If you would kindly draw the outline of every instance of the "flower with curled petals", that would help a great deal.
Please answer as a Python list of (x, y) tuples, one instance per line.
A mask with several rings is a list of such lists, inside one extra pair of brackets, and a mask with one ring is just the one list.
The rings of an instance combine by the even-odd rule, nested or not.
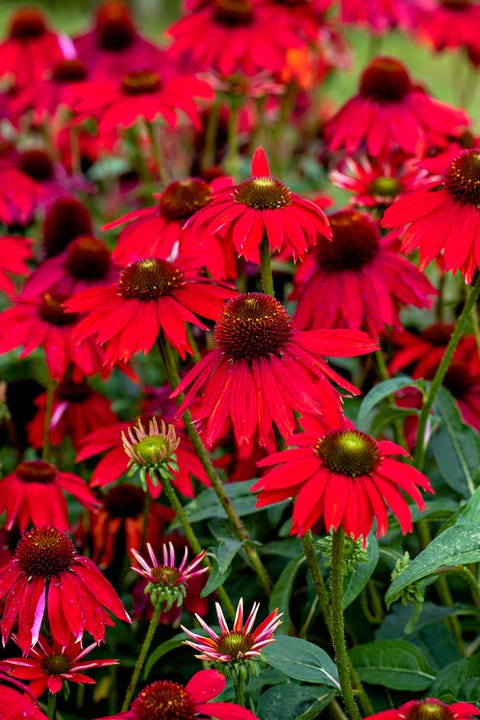
[(259, 467), (271, 469), (250, 489), (258, 494), (257, 506), (262, 507), (285, 500), (294, 498), (291, 534), (304, 535), (319, 519), (323, 519), (327, 532), (341, 528), (354, 540), (362, 538), (365, 543), (375, 519), (377, 536), (385, 535), (388, 527), (388, 508), (395, 515), (404, 534), (412, 530), (411, 512), (404, 494), (413, 500), (419, 509), (425, 509), (425, 503), (418, 488), (433, 492), (429, 480), (414, 467), (389, 457), (409, 455), (402, 447), (388, 440), (378, 441), (366, 433), (357, 429), (341, 415), (329, 415), (327, 423), (325, 416), (317, 415), (304, 415), (301, 419), (303, 432), (293, 434), (285, 440), (289, 448), (273, 454), (257, 463)]
[(254, 603), (248, 616), (244, 623), (243, 597), (237, 607), (232, 629), (227, 624), (220, 604), (216, 602), (216, 611), (221, 633), (215, 632), (199, 615), (195, 615), (196, 619), (207, 633), (208, 637), (203, 636), (188, 629), (182, 625), (182, 629), (191, 639), (183, 642), (201, 653), (196, 658), (217, 663), (217, 667), (227, 674), (239, 669), (238, 665), (244, 665), (249, 673), (255, 666), (255, 660), (260, 657), (262, 649), (274, 641), (273, 633), (282, 622), (281, 618), (282, 614), (276, 609), (254, 629), (254, 625), (260, 604)]
[(132, 566), (132, 570), (148, 581), (144, 594), (149, 595), (154, 606), (161, 606), (164, 612), (170, 610), (173, 605), (181, 606), (186, 595), (188, 582), (192, 578), (207, 571), (208, 567), (198, 567), (206, 555), (206, 550), (200, 553), (187, 565), (188, 547), (185, 546), (183, 558), (177, 566), (174, 545), (170, 542), (162, 545), (163, 557), (163, 563), (159, 563), (150, 543), (147, 543), (147, 549), (150, 560), (150, 564), (132, 547), (131, 552), (140, 567)]
[(236, 254), (256, 263), (259, 259), (259, 245), (266, 235), (271, 252), (288, 253), (295, 260), (303, 257), (309, 248), (315, 244), (318, 234), (330, 239), (331, 233), (326, 216), (318, 205), (295, 194), (282, 182), (271, 175), (267, 159), (262, 147), (258, 147), (253, 156), (251, 168), (252, 176), (236, 185), (223, 187), (215, 193), (208, 204), (196, 212), (186, 223), (186, 227), (217, 233), (235, 248)]
[(18, 618), (18, 645), (25, 654), (38, 642), (45, 613), (48, 615), (49, 626), (53, 639), (66, 647), (73, 636), (76, 641), (81, 642), (84, 632), (90, 633), (97, 644), (104, 641), (106, 627), (115, 625), (108, 612), (121, 620), (132, 622), (115, 590), (89, 558), (79, 555), (73, 542), (68, 535), (53, 527), (43, 527), (30, 530), (20, 538), (12, 560), (0, 568), (0, 599), (6, 597), (0, 627), (4, 645), (10, 636), (14, 623)]
[[(40, 635), (36, 646), (30, 649), (27, 657), (4, 659), (9, 668), (9, 675), (29, 682), (28, 688), (37, 698), (47, 690), (51, 693), (56, 693), (61, 690), (65, 681), (83, 684), (94, 684), (95, 681), (83, 673), (84, 670), (118, 664), (118, 660), (110, 659), (87, 660), (83, 659), (97, 646), (94, 642), (82, 650), (78, 644), (72, 636), (67, 646), (63, 646), (55, 640), (49, 643), (45, 637)], [(16, 642), (17, 636), (12, 633), (12, 639)]]

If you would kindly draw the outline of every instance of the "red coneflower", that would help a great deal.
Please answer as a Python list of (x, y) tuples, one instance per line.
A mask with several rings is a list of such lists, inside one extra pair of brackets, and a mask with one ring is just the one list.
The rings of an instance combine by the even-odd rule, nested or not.
[[(480, 220), (480, 150), (475, 148), (462, 151), (446, 166), (441, 162), (438, 171), (438, 177), (432, 179), (428, 187), (415, 189), (410, 192), (401, 194), (386, 211), (382, 222), (383, 226), (389, 228), (407, 226), (402, 235), (402, 250), (407, 253), (419, 247), (421, 270), (433, 259), (441, 253), (446, 270), (461, 271), (467, 283), (471, 282), (474, 274), (480, 265), (480, 239), (478, 233), (478, 227)], [(434, 172), (434, 160), (429, 160), (429, 169)]]
[(363, 329), (376, 339), (389, 327), (401, 327), (398, 313), (401, 308), (410, 305), (421, 308), (431, 306), (431, 297), (437, 294), (436, 290), (424, 275), (409, 261), (400, 255), (396, 249), (397, 240), (380, 237), (378, 225), (365, 214), (352, 209), (345, 209), (328, 216), (333, 233), (332, 242), (320, 237), (316, 245), (301, 265), (297, 267), (294, 277), (294, 289), (289, 298), (298, 300), (294, 318), (295, 325), (302, 330), (332, 327), (343, 327)]
[(388, 157), (391, 152), (399, 148), (409, 155), (421, 157), (429, 145), (446, 146), (448, 136), (459, 136), (464, 128), (470, 124), (465, 112), (433, 99), (428, 94), (413, 83), (405, 65), (395, 58), (379, 56), (373, 59), (361, 74), (358, 93), (346, 102), (335, 115), (326, 122), (323, 129), (326, 142), (331, 151), (343, 150), (347, 155), (363, 150), (373, 157), (384, 156)]
[(419, 15), (416, 27), (416, 33), (419, 38), (438, 52), (451, 48), (455, 48), (466, 52), (470, 60), (478, 66), (480, 59), (480, 43), (478, 34), (475, 30), (480, 22), (480, 5), (474, 0), (434, 0), (431, 4), (426, 6)]
[(115, 625), (107, 611), (123, 621), (131, 621), (114, 589), (90, 559), (79, 555), (73, 542), (68, 535), (53, 527), (43, 527), (29, 530), (19, 541), (12, 560), (0, 568), (0, 598), (6, 597), (0, 628), (4, 645), (9, 637), (13, 626), (18, 617), (18, 645), (25, 653), (38, 642), (45, 611), (48, 615), (49, 625), (53, 638), (63, 646), (68, 646), (73, 636), (76, 642), (81, 642), (84, 632), (91, 634), (97, 644), (105, 640), (105, 627)]
[(259, 492), (257, 506), (262, 507), (285, 500), (294, 498), (291, 534), (303, 535), (322, 517), (327, 533), (341, 527), (350, 538), (366, 540), (375, 518), (377, 536), (384, 535), (388, 527), (388, 507), (398, 520), (404, 534), (412, 530), (411, 512), (403, 493), (413, 499), (419, 509), (423, 509), (425, 504), (418, 488), (433, 492), (429, 479), (412, 466), (390, 458), (395, 455), (409, 455), (402, 447), (388, 440), (377, 441), (369, 435), (357, 429), (339, 413), (327, 415), (328, 421), (320, 415), (304, 415), (301, 420), (303, 432), (292, 434), (286, 441), (286, 445), (295, 446), (271, 455), (257, 463), (261, 467), (275, 466), (250, 488), (254, 492)]
[(158, 680), (146, 686), (136, 697), (129, 710), (115, 715), (97, 719), (101, 720), (152, 720), (194, 720), (198, 717), (202, 720), (209, 718), (217, 720), (259, 720), (256, 716), (249, 710), (233, 703), (225, 702), (210, 702), (226, 688), (226, 678), (216, 670), (202, 670), (195, 673), (185, 686), (169, 680)]
[[(37, 698), (47, 690), (51, 693), (57, 693), (62, 689), (64, 681), (82, 684), (95, 684), (95, 681), (83, 673), (84, 670), (118, 664), (118, 660), (112, 659), (84, 660), (85, 656), (98, 646), (94, 643), (82, 650), (77, 641), (72, 637), (66, 646), (54, 640), (49, 643), (44, 636), (40, 635), (36, 646), (29, 650), (27, 657), (17, 658), (8, 658), (3, 661), (7, 664), (9, 674), (14, 677), (29, 681), (28, 688)], [(17, 643), (17, 636), (12, 633), (12, 639)]]
[(132, 127), (141, 118), (148, 122), (153, 122), (161, 117), (171, 127), (177, 127), (179, 113), (186, 118), (196, 127), (200, 128), (200, 118), (197, 100), (213, 100), (213, 92), (207, 83), (191, 75), (178, 76), (166, 82), (155, 68), (135, 70), (126, 73), (121, 79), (89, 81), (71, 84), (64, 92), (62, 100), (72, 110), (78, 123), (88, 118), (95, 118), (98, 122), (99, 133), (107, 135), (111, 133), (116, 134), (118, 130)]
[(339, 392), (330, 384), (332, 380), (345, 390), (356, 395), (359, 391), (329, 367), (324, 356), (350, 357), (367, 353), (376, 349), (377, 345), (364, 332), (345, 330), (317, 330), (302, 332), (297, 331), (288, 313), (281, 303), (268, 295), (260, 293), (248, 293), (235, 297), (227, 302), (216, 323), (214, 332), (215, 349), (203, 357), (182, 380), (172, 396), (185, 392), (185, 398), (179, 410), (179, 415), (199, 396), (191, 413), (204, 430), (204, 440), (210, 448), (231, 426), (237, 444), (248, 443), (255, 438), (260, 445), (269, 445), (275, 425), (282, 436), (290, 435), (296, 426), (296, 414), (311, 411), (318, 407), (337, 407), (340, 401)]
[(298, 36), (285, 14), (276, 12), (271, 6), (258, 0), (214, 0), (201, 6), (192, 7), (187, 14), (168, 28), (167, 35), (174, 39), (167, 52), (177, 62), (185, 64), (196, 72), (212, 70), (225, 77), (236, 74), (250, 76), (266, 70), (278, 77), (286, 65), (285, 57), (288, 50), (292, 48), (304, 48), (307, 42)]
[(21, 89), (42, 78), (51, 68), (65, 57), (74, 55), (73, 45), (68, 36), (54, 32), (48, 28), (46, 16), (39, 8), (31, 7), (24, 7), (15, 11), (10, 18), (7, 38), (0, 43), (0, 61), (1, 75), (10, 77), (13, 86), (17, 89)]
[(103, 226), (102, 230), (109, 230), (128, 223), (121, 232), (117, 244), (112, 253), (113, 259), (123, 266), (142, 257), (155, 256), (167, 259), (176, 258), (196, 258), (203, 263), (214, 279), (235, 278), (236, 272), (233, 255), (216, 236), (205, 230), (184, 227), (186, 221), (197, 211), (208, 204), (212, 198), (215, 189), (231, 182), (228, 178), (214, 179), (210, 184), (197, 177), (186, 177), (172, 182), (166, 186), (162, 192), (153, 196), (157, 202), (155, 206), (133, 211)]
[(218, 233), (222, 238), (233, 246), (238, 255), (257, 263), (259, 256), (258, 248), (264, 236), (268, 238), (270, 250), (288, 252), (295, 260), (304, 256), (308, 249), (316, 243), (318, 235), (331, 238), (331, 232), (324, 212), (316, 203), (302, 198), (293, 192), (279, 180), (271, 176), (269, 166), (263, 148), (259, 147), (254, 154), (251, 166), (252, 177), (243, 181), (237, 185), (225, 187), (216, 192), (208, 204), (187, 221), (187, 226), (194, 230), (202, 229), (212, 233)]
[(469, 720), (477, 716), (480, 712), (475, 704), (464, 702), (453, 703), (449, 705), (435, 698), (429, 697), (422, 700), (411, 700), (401, 705), (400, 707), (379, 712), (364, 719), (367, 720), (416, 720), (427, 716), (432, 720)]
[(42, 460), (22, 461), (13, 472), (0, 480), (0, 512), (6, 511), (6, 528), (10, 531), (15, 524), (23, 534), (30, 523), (38, 527), (50, 525), (60, 530), (67, 530), (69, 526), (67, 502), (64, 493), (66, 492), (74, 496), (81, 506), (92, 510), (100, 507), (100, 503), (92, 494), (83, 480), (75, 474), (57, 470), (55, 466)]
[(29, 271), (26, 261), (32, 257), (31, 245), (32, 240), (28, 238), (13, 236), (2, 236), (0, 239), (0, 256), (2, 259), (2, 264), (0, 268), (0, 290), (10, 295), (14, 293), (16, 288), (11, 276), (17, 276), (27, 275)]
[(411, 30), (415, 27), (421, 12), (425, 7), (425, 0), (341, 0), (341, 22), (362, 26), (375, 33), (387, 32), (395, 28)]
[(148, 257), (129, 264), (121, 271), (119, 282), (115, 285), (84, 290), (66, 302), (65, 306), (68, 312), (86, 313), (86, 317), (80, 321), (74, 333), (78, 343), (94, 335), (99, 344), (105, 345), (105, 364), (113, 365), (118, 361), (127, 361), (136, 353), (148, 353), (155, 343), (160, 331), (164, 333), (166, 339), (184, 359), (187, 353), (194, 354), (187, 336), (186, 323), (192, 323), (205, 331), (208, 327), (198, 319), (197, 314), (210, 319), (215, 319), (225, 300), (234, 294), (234, 290), (227, 286), (215, 285), (208, 279), (199, 275), (197, 267), (184, 260), (172, 262), (155, 257)]
[(39, 185), (27, 175), (16, 168), (7, 166), (0, 169), (0, 222), (7, 226), (18, 225), (25, 228), (33, 219), (43, 200), (43, 192)]

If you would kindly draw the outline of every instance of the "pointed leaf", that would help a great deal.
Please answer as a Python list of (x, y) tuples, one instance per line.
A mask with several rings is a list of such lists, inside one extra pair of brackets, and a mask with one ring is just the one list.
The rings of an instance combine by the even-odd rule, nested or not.
[(303, 639), (287, 636), (278, 636), (275, 642), (263, 649), (262, 656), (270, 665), (293, 679), (325, 685), (339, 689), (338, 675), (335, 663), (320, 647)]
[(435, 678), (435, 671), (428, 666), (420, 649), (413, 644), (400, 640), (378, 640), (374, 642), (352, 648), (348, 653), (361, 681), (369, 683), (382, 685), (388, 688), (399, 690), (420, 691), (424, 690), (430, 686)]

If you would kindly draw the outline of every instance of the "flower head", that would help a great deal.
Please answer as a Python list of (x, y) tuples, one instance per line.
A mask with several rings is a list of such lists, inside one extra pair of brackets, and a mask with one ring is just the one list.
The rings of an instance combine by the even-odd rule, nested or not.
[(68, 312), (82, 312), (86, 314), (76, 328), (74, 334), (78, 342), (82, 342), (87, 338), (95, 334), (98, 343), (105, 344), (105, 363), (111, 365), (119, 361), (128, 361), (133, 355), (142, 351), (146, 353), (151, 350), (161, 329), (167, 340), (183, 358), (193, 351), (187, 336), (186, 323), (192, 323), (205, 330), (207, 326), (197, 318), (197, 314), (214, 320), (225, 300), (234, 294), (234, 290), (226, 286), (216, 285), (200, 275), (190, 262), (180, 260), (172, 262), (156, 257), (148, 257), (131, 263), (122, 269), (118, 283), (107, 287), (90, 288), (79, 292), (66, 303)]
[(357, 93), (345, 103), (335, 115), (328, 120), (324, 127), (325, 139), (331, 151), (343, 150), (348, 155), (361, 150), (373, 157), (387, 156), (393, 151), (400, 148), (406, 154), (420, 157), (430, 145), (446, 146), (448, 136), (461, 134), (463, 128), (469, 124), (467, 115), (463, 112), (431, 98), (426, 92), (413, 83), (405, 65), (395, 58), (379, 56), (373, 59), (362, 72)]
[(148, 420), (148, 429), (146, 429), (142, 420), (138, 419), (136, 424), (121, 433), (124, 450), (129, 459), (130, 475), (139, 469), (143, 489), (146, 491), (146, 472), (155, 485), (163, 476), (172, 477), (172, 472), (178, 471), (177, 458), (175, 452), (180, 442), (180, 438), (177, 438), (174, 426), (161, 420), (159, 425), (155, 417)]
[(459, 702), (448, 705), (435, 698), (429, 697), (422, 700), (412, 700), (405, 703), (396, 709), (386, 710), (367, 717), (365, 720), (467, 720), (480, 714), (479, 710), (474, 704), (465, 702)]
[(216, 602), (216, 611), (221, 632), (219, 635), (197, 614), (195, 617), (207, 633), (208, 637), (201, 635), (181, 626), (184, 631), (191, 639), (183, 642), (201, 653), (196, 658), (218, 663), (217, 667), (226, 674), (239, 672), (242, 665), (246, 668), (247, 673), (255, 669), (255, 662), (250, 661), (260, 658), (262, 649), (274, 641), (273, 633), (282, 622), (281, 618), (282, 614), (276, 609), (254, 629), (254, 625), (259, 607), (259, 603), (254, 603), (248, 616), (244, 623), (243, 597), (238, 604), (233, 625), (231, 631), (226, 621), (220, 604)]
[(315, 244), (318, 234), (330, 239), (331, 233), (326, 216), (318, 205), (295, 194), (282, 182), (271, 175), (268, 163), (263, 148), (258, 147), (252, 159), (252, 176), (236, 185), (224, 187), (214, 194), (210, 202), (196, 213), (187, 223), (187, 227), (206, 230), (212, 233), (217, 233), (228, 242), (232, 243), (238, 255), (257, 263), (259, 258), (258, 249), (263, 237), (267, 236), (271, 251), (282, 251), (293, 256), (293, 260), (303, 257), (308, 249)]
[(319, 327), (346, 327), (364, 329), (373, 337), (377, 337), (384, 332), (386, 326), (400, 327), (399, 312), (403, 306), (429, 307), (432, 303), (429, 297), (437, 294), (434, 287), (415, 265), (398, 253), (395, 239), (380, 236), (378, 225), (363, 213), (347, 208), (330, 215), (329, 220), (334, 235), (331, 241), (321, 238), (304, 261), (296, 270), (294, 277), (295, 287), (289, 298), (298, 300), (294, 319), (297, 326), (302, 330)]
[[(28, 687), (33, 694), (38, 697), (47, 690), (51, 693), (59, 692), (62, 688), (64, 680), (81, 684), (95, 684), (94, 680), (83, 674), (83, 670), (118, 664), (118, 660), (111, 659), (89, 660), (84, 659), (96, 646), (95, 642), (82, 650), (78, 643), (72, 636), (67, 646), (63, 645), (56, 641), (49, 643), (44, 636), (40, 635), (36, 646), (30, 649), (27, 657), (17, 658), (9, 658), (3, 661), (9, 666), (9, 674), (14, 677), (30, 681)], [(17, 636), (12, 633), (12, 639), (17, 642)]]
[(159, 680), (148, 685), (138, 694), (128, 711), (119, 713), (99, 720), (192, 720), (198, 717), (204, 720), (211, 718), (217, 720), (259, 720), (252, 712), (238, 705), (227, 702), (209, 702), (225, 689), (226, 683), (225, 677), (216, 670), (201, 670), (196, 673), (185, 686), (169, 680)]
[(419, 488), (433, 493), (429, 480), (411, 465), (391, 459), (392, 455), (409, 455), (402, 447), (388, 440), (378, 441), (366, 433), (357, 429), (342, 416), (325, 418), (319, 415), (302, 416), (303, 432), (294, 434), (285, 442), (290, 448), (273, 454), (257, 463), (261, 467), (273, 467), (252, 487), (252, 491), (259, 492), (257, 506), (262, 507), (294, 497), (292, 534), (304, 535), (321, 518), (328, 532), (342, 527), (348, 537), (355, 539), (362, 537), (365, 543), (375, 518), (377, 536), (384, 535), (388, 527), (388, 508), (396, 515), (403, 533), (412, 531), (411, 511), (402, 493), (413, 499), (419, 509), (426, 507)]
[(79, 555), (73, 542), (68, 535), (53, 527), (44, 527), (31, 529), (21, 537), (11, 561), (0, 568), (0, 598), (7, 596), (0, 626), (3, 642), (7, 642), (14, 624), (18, 617), (18, 644), (25, 653), (38, 642), (43, 619), (46, 611), (53, 639), (67, 647), (72, 637), (79, 643), (85, 631), (92, 635), (97, 644), (105, 639), (105, 626), (114, 624), (107, 611), (111, 612), (115, 617), (130, 622), (130, 619), (114, 589), (90, 559)]
[(147, 547), (151, 565), (134, 549), (130, 549), (140, 567), (131, 566), (133, 570), (148, 581), (144, 594), (149, 595), (154, 606), (161, 606), (163, 611), (169, 611), (175, 603), (179, 607), (186, 595), (188, 582), (191, 578), (199, 575), (207, 571), (207, 567), (198, 567), (206, 555), (206, 551), (202, 551), (187, 565), (188, 547), (185, 547), (183, 558), (177, 567), (175, 557), (174, 545), (170, 542), (163, 545), (163, 563), (159, 564), (152, 547), (148, 542)]
[(6, 511), (6, 529), (11, 530), (15, 525), (23, 534), (30, 523), (38, 527), (51, 525), (61, 530), (67, 530), (69, 526), (68, 509), (65, 492), (72, 494), (81, 505), (91, 510), (100, 508), (100, 503), (94, 496), (80, 477), (72, 473), (57, 470), (55, 466), (42, 460), (22, 461), (14, 471), (0, 480), (0, 512)]
[(250, 443), (254, 439), (267, 448), (272, 442), (274, 424), (282, 436), (290, 435), (296, 426), (297, 413), (312, 411), (317, 407), (339, 406), (340, 398), (338, 391), (330, 384), (331, 379), (346, 391), (357, 394), (358, 390), (331, 369), (323, 356), (350, 356), (367, 353), (376, 348), (376, 344), (363, 332), (355, 330), (314, 330), (302, 332), (297, 331), (287, 311), (279, 301), (263, 293), (246, 293), (233, 298), (225, 304), (214, 329), (215, 349), (206, 355), (183, 379), (172, 395), (186, 392), (179, 414), (200, 395), (191, 411), (205, 432), (205, 441), (209, 447), (231, 427), (238, 445)]
[[(465, 149), (446, 165), (439, 161), (438, 173), (426, 187), (402, 193), (386, 211), (381, 225), (388, 228), (406, 226), (402, 236), (402, 250), (407, 253), (419, 247), (421, 270), (436, 256), (442, 254), (446, 270), (461, 271), (467, 283), (471, 282), (474, 274), (480, 265), (480, 242), (478, 238), (477, 228), (480, 217), (480, 148)], [(431, 159), (429, 166), (433, 173), (434, 163)]]

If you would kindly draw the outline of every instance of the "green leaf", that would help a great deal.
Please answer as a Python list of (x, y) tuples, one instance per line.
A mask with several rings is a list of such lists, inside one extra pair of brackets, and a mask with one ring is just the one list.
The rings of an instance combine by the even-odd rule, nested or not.
[(384, 686), (391, 689), (399, 690), (420, 691), (424, 690), (430, 686), (435, 678), (435, 671), (428, 666), (420, 649), (414, 645), (402, 640), (378, 640), (374, 642), (352, 648), (348, 653), (361, 681), (372, 684)]
[(143, 672), (143, 680), (147, 679), (153, 667), (159, 659), (171, 651), (181, 646), (183, 641), (187, 638), (183, 632), (176, 635), (170, 639), (160, 644), (147, 658)]
[(379, 409), (372, 421), (368, 432), (375, 437), (378, 437), (385, 427), (392, 426), (395, 421), (402, 421), (413, 415), (420, 416), (420, 411), (416, 408), (401, 408), (403, 407), (385, 405)]
[(448, 486), (467, 499), (473, 494), (478, 477), (478, 469), (480, 465), (480, 437), (477, 431), (463, 423), (456, 403), (449, 391), (442, 387), (437, 394), (434, 405), (435, 412), (440, 418), (441, 422), (439, 427), (432, 437), (431, 446), (439, 471)]
[(385, 596), (387, 606), (399, 598), (405, 588), (411, 584), (423, 580), (433, 574), (441, 567), (454, 567), (480, 561), (480, 529), (478, 523), (466, 523), (460, 522), (448, 528), (435, 538), (429, 544), (391, 584)]
[(311, 720), (315, 720), (323, 709), (330, 703), (334, 696), (335, 692), (325, 690), (320, 692), (314, 687), (301, 686), (293, 683), (288, 683), (270, 688), (260, 697), (257, 709), (257, 715), (263, 720)]
[(417, 387), (423, 390), (425, 384), (423, 380), (415, 381), (409, 376), (400, 376), (383, 381), (374, 386), (365, 396), (360, 406), (356, 424), (360, 428), (364, 427), (367, 417), (377, 404), (386, 398), (392, 395), (399, 390), (408, 387)]
[(339, 689), (338, 675), (335, 663), (321, 648), (314, 644), (299, 638), (280, 635), (272, 644), (267, 646), (262, 652), (262, 656), (267, 663), (291, 678), (312, 683), (325, 685)]
[(289, 605), (295, 579), (299, 569), (305, 562), (305, 557), (302, 553), (302, 555), (289, 563), (281, 573), (273, 589), (269, 603), (269, 608), (271, 612), (277, 608), (283, 613), (282, 623), (276, 633), (288, 633), (290, 621), (290, 612)]
[(441, 670), (438, 675), (431, 688), (432, 695), (440, 699), (443, 697), (449, 697), (449, 702), (473, 702), (478, 703), (480, 696), (480, 656), (476, 655), (470, 658), (463, 658), (450, 664)]
[[(226, 514), (218, 499), (213, 488), (209, 488), (202, 491), (194, 500), (187, 504), (184, 508), (187, 517), (191, 523), (202, 521), (211, 518), (227, 518)], [(237, 482), (225, 485), (225, 490), (229, 498), (234, 505), (238, 515), (243, 516), (258, 512), (264, 508), (255, 508), (256, 496), (249, 490), (257, 479), (245, 481)], [(176, 519), (170, 527), (178, 527), (180, 523)]]
[(208, 579), (201, 593), (201, 597), (205, 597), (211, 593), (224, 583), (229, 576), (231, 571), (231, 564), (234, 557), (246, 542), (230, 538), (221, 538), (216, 553), (214, 550), (209, 552), (212, 564), (212, 569), (208, 575)]
[(353, 573), (346, 577), (344, 583), (343, 606), (345, 610), (355, 599), (360, 593), (365, 586), (377, 566), (379, 555), (378, 543), (376, 538), (373, 533), (369, 535), (367, 548), (368, 560), (358, 563)]

